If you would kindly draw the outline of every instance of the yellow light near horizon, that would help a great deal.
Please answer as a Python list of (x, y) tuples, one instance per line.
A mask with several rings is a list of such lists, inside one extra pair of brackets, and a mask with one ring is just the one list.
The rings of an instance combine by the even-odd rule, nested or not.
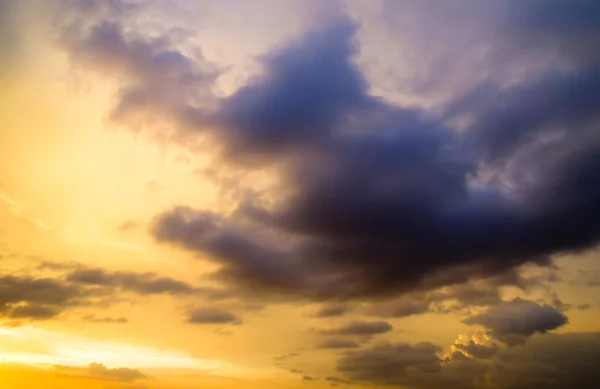
[(29, 365), (47, 365), (86, 366), (93, 362), (100, 363), (110, 368), (147, 368), (170, 369), (184, 369), (208, 371), (217, 371), (222, 367), (233, 368), (228, 364), (215, 360), (194, 358), (184, 353), (168, 350), (161, 350), (151, 347), (113, 342), (104, 342), (86, 339), (78, 336), (36, 328), (31, 326), (10, 328), (1, 328), (0, 335), (0, 363), (17, 363)]

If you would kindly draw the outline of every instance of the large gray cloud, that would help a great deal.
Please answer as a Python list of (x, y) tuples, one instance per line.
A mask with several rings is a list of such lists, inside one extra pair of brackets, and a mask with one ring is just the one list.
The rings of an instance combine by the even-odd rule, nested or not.
[[(214, 72), (204, 59), (185, 54), (168, 38), (148, 38), (124, 28), (115, 12), (104, 15), (81, 13), (78, 17), (92, 25), (84, 29), (69, 28), (65, 46), (76, 61), (103, 71), (113, 69), (125, 83), (112, 116), (122, 124), (129, 115), (161, 115), (173, 125), (171, 131), (185, 140), (206, 135), (217, 143), (223, 163), (243, 169), (274, 167), (280, 178), (279, 191), (269, 192), (270, 204), (250, 199), (229, 216), (179, 206), (157, 215), (152, 231), (157, 240), (207, 255), (222, 266), (213, 277), (252, 292), (323, 300), (387, 296), (435, 288), (510, 272), (525, 263), (548, 264), (552, 255), (585, 250), (595, 246), (600, 236), (600, 221), (594, 217), (600, 206), (600, 187), (595, 177), (600, 166), (598, 129), (599, 56), (594, 44), (600, 29), (589, 19), (600, 10), (587, 0), (572, 4), (532, 1), (522, 7), (478, 5), (478, 12), (468, 14), (478, 26), (486, 26), (486, 18), (498, 18), (491, 43), (508, 59), (527, 53), (534, 58), (536, 43), (552, 46), (553, 60), (536, 64), (538, 71), (502, 84), (496, 79), (478, 80), (473, 90), (447, 101), (440, 116), (429, 110), (396, 106), (369, 93), (369, 83), (353, 61), (358, 50), (355, 35), (360, 26), (342, 16), (260, 57), (263, 71), (227, 98), (217, 98), (210, 93)], [(452, 126), (458, 121), (464, 123), (460, 132)]]

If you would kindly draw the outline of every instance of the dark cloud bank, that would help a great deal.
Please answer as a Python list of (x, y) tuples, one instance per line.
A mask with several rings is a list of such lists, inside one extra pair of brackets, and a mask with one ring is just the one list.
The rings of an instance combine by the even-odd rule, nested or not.
[[(595, 23), (576, 24), (577, 16), (585, 20), (598, 8), (580, 1), (581, 12), (571, 9), (564, 15), (557, 10), (566, 7), (553, 1), (556, 13), (547, 11), (545, 3), (533, 2), (529, 5), (506, 13), (507, 35), (520, 34), (528, 39), (557, 40), (556, 50), (570, 66), (559, 69), (549, 66), (535, 75), (512, 86), (486, 84), (447, 103), (443, 114), (435, 116), (425, 110), (392, 105), (368, 93), (368, 84), (352, 60), (357, 48), (354, 37), (358, 27), (345, 19), (313, 31), (263, 57), (264, 72), (207, 112), (194, 107), (191, 101), (176, 101), (168, 116), (186, 136), (207, 134), (219, 142), (223, 162), (255, 167), (276, 166), (281, 176), (281, 189), (270, 204), (249, 200), (241, 203), (236, 213), (227, 216), (181, 206), (157, 215), (152, 232), (157, 240), (208, 255), (223, 266), (213, 277), (256, 292), (270, 292), (319, 300), (388, 296), (502, 274), (526, 263), (548, 264), (552, 255), (579, 252), (595, 246), (600, 235), (600, 179), (600, 147), (598, 125), (600, 93), (600, 60), (595, 49), (573, 50), (569, 43), (582, 45), (600, 33)], [(174, 66), (184, 59), (168, 60), (176, 55), (132, 41), (111, 54), (115, 61), (136, 47)], [(77, 38), (91, 50), (105, 38), (92, 32)], [(111, 40), (129, 41), (122, 31), (112, 25)], [(451, 127), (450, 121), (461, 118), (469, 124), (461, 132)], [(539, 34), (539, 28), (548, 28), (548, 34)], [(154, 81), (144, 78), (138, 84)]]
[(426, 342), (417, 344), (395, 343), (380, 343), (369, 348), (347, 352), (337, 360), (337, 370), (355, 383), (369, 383), (425, 389), (447, 388), (468, 389), (480, 387), (502, 389), (514, 388), (521, 389), (591, 389), (597, 387), (600, 378), (596, 370), (595, 361), (600, 355), (600, 333), (568, 333), (539, 335), (532, 337), (526, 344), (501, 350), (494, 346), (478, 345), (470, 343), (459, 348), (451, 357), (445, 358), (440, 357), (441, 347)]
[[(548, 264), (553, 255), (579, 252), (595, 246), (600, 235), (600, 179), (599, 103), (600, 99), (600, 51), (593, 43), (600, 35), (599, 24), (590, 22), (591, 15), (600, 16), (599, 7), (591, 2), (530, 1), (519, 7), (503, 6), (495, 15), (495, 43), (507, 57), (529, 54), (533, 42), (550, 48), (563, 66), (548, 63), (533, 75), (507, 86), (488, 81), (446, 102), (435, 115), (427, 110), (394, 105), (369, 93), (368, 82), (353, 61), (359, 48), (354, 37), (359, 26), (342, 17), (262, 56), (263, 72), (227, 98), (217, 98), (209, 92), (217, 69), (203, 58), (186, 56), (173, 45), (168, 35), (151, 39), (124, 29), (116, 6), (83, 7), (74, 17), (87, 23), (71, 23), (61, 39), (73, 61), (119, 77), (123, 84), (111, 117), (119, 124), (130, 124), (129, 117), (139, 121), (160, 119), (170, 123), (170, 137), (179, 141), (208, 136), (218, 147), (221, 162), (242, 169), (275, 168), (280, 178), (280, 189), (269, 194), (275, 201), (265, 202), (252, 197), (241, 202), (236, 213), (225, 215), (179, 206), (157, 215), (152, 231), (157, 240), (208, 255), (223, 266), (214, 278), (257, 293), (322, 300), (382, 297), (503, 274), (526, 263)], [(452, 126), (458, 120), (466, 123), (460, 131)]]

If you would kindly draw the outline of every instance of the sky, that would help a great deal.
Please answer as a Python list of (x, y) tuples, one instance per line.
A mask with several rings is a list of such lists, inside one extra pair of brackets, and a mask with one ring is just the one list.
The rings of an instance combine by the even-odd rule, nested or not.
[(440, 389), (591, 389), (600, 386), (600, 253), (600, 3), (595, 0), (325, 0), (0, 0), (0, 387), (23, 389), (359, 388)]

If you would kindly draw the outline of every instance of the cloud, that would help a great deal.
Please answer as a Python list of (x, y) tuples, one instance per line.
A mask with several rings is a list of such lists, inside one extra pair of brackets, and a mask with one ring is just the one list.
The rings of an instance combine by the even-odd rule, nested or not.
[(407, 385), (414, 385), (413, 375), (419, 376), (424, 373), (432, 374), (440, 370), (440, 360), (435, 354), (441, 352), (441, 348), (433, 344), (424, 342), (413, 345), (402, 343), (393, 344), (389, 343), (381, 343), (371, 348), (357, 351), (350, 351), (337, 360), (337, 371), (346, 374), (351, 380), (366, 381), (382, 384)]
[(190, 285), (184, 282), (168, 277), (162, 277), (152, 273), (120, 272), (112, 272), (99, 268), (87, 268), (83, 267), (75, 270), (67, 275), (66, 279), (71, 282), (87, 285), (109, 286), (118, 287), (124, 290), (135, 292), (141, 294), (160, 294), (164, 293), (173, 294), (189, 294), (194, 293), (194, 288)]
[(358, 348), (361, 346), (356, 342), (351, 340), (334, 338), (332, 339), (326, 340), (318, 344), (317, 348), (326, 349), (347, 349)]
[(318, 331), (319, 334), (326, 335), (374, 335), (389, 332), (393, 330), (393, 326), (389, 323), (385, 321), (352, 321), (340, 327), (331, 329), (323, 329)]
[(311, 316), (317, 318), (325, 318), (342, 316), (351, 309), (345, 305), (333, 304), (331, 305), (325, 305), (320, 308)]
[(119, 1), (115, 1), (104, 5), (87, 6), (84, 2), (78, 2), (80, 7), (73, 7), (63, 14), (62, 21), (64, 26), (62, 45), (68, 52), (73, 62), (82, 66), (91, 68), (106, 75), (114, 76), (125, 84), (119, 90), (116, 103), (110, 116), (115, 123), (132, 126), (136, 123), (173, 121), (181, 125), (199, 123), (198, 117), (203, 116), (198, 104), (211, 96), (209, 92), (218, 73), (211, 64), (199, 56), (192, 57), (175, 48), (172, 43), (176, 38), (167, 34), (157, 38), (148, 38), (123, 25), (123, 20), (141, 11), (141, 5), (134, 5)]
[(303, 381), (313, 381), (317, 379), (317, 378), (312, 376), (306, 375), (305, 374), (302, 378)]
[[(360, 25), (341, 16), (275, 48), (259, 58), (262, 71), (226, 98), (211, 93), (216, 71), (203, 56), (180, 49), (169, 32), (150, 39), (134, 28), (125, 28), (116, 11), (75, 16), (88, 21), (83, 28), (71, 23), (63, 43), (75, 63), (116, 76), (120, 86), (111, 118), (121, 124), (169, 121), (169, 132), (162, 139), (184, 141), (208, 138), (216, 144), (218, 164), (243, 171), (273, 169), (278, 188), (261, 194), (269, 203), (247, 198), (237, 211), (226, 215), (178, 206), (157, 215), (151, 232), (157, 240), (206, 256), (221, 266), (213, 278), (253, 294), (319, 300), (391, 297), (506, 274), (527, 263), (548, 265), (554, 255), (581, 252), (595, 246), (600, 238), (600, 221), (590, 216), (599, 213), (600, 187), (594, 177), (600, 166), (600, 140), (597, 135), (600, 63), (596, 41), (600, 31), (590, 20), (599, 10), (584, 0), (566, 8), (564, 4), (533, 1), (526, 7), (460, 4), (485, 36), (487, 44), (512, 67), (523, 52), (535, 63), (537, 43), (551, 50), (552, 57), (521, 78), (505, 72), (508, 83), (478, 77), (465, 93), (451, 96), (440, 110), (397, 105), (370, 93), (370, 84), (355, 62), (359, 47), (356, 37)], [(454, 10), (452, 35), (465, 18)], [(418, 23), (437, 29), (440, 23)], [(432, 13), (443, 21), (444, 11)], [(488, 21), (497, 29), (490, 35)], [(538, 34), (542, 26), (549, 34)], [(465, 123), (458, 132), (456, 122)]]
[(473, 389), (483, 387), (494, 389), (515, 388), (519, 389), (564, 388), (592, 389), (598, 378), (598, 373), (594, 363), (600, 351), (600, 333), (568, 333), (566, 334), (539, 334), (531, 337), (527, 343), (521, 346), (498, 350), (493, 353), (486, 350), (483, 360), (475, 356), (452, 360), (443, 360), (438, 356), (442, 348), (427, 342), (412, 345), (403, 343), (382, 343), (367, 349), (348, 352), (337, 360), (337, 370), (349, 379), (368, 384), (409, 386), (416, 389), (447, 388)]
[(374, 304), (371, 308), (368, 309), (368, 313), (375, 316), (399, 318), (422, 314), (429, 312), (430, 308), (429, 305), (429, 301), (425, 300), (414, 299), (409, 297), (402, 297), (402, 298), (391, 301), (390, 302)]
[(493, 343), (489, 345), (475, 343), (472, 339), (466, 344), (456, 343), (453, 345), (453, 349), (457, 350), (466, 355), (474, 358), (483, 359), (487, 359), (492, 357), (498, 353), (499, 349), (497, 345)]
[(58, 315), (60, 313), (47, 306), (31, 305), (26, 305), (24, 306), (16, 306), (8, 311), (6, 316), (12, 319), (23, 319), (40, 320), (44, 320), (52, 318)]
[(61, 366), (59, 365), (53, 366), (53, 370), (61, 374), (77, 377), (86, 377), (104, 380), (130, 382), (140, 379), (149, 378), (136, 369), (124, 368), (116, 368), (110, 369), (99, 363), (92, 363), (87, 367), (81, 367)]
[(490, 307), (483, 312), (472, 316), (464, 320), (463, 322), (470, 325), (480, 325), (486, 328), (491, 335), (499, 340), (508, 344), (515, 344), (524, 342), (526, 338), (536, 333), (544, 333), (548, 331), (556, 329), (568, 323), (568, 318), (550, 305), (541, 305), (535, 302), (518, 298), (508, 301), (504, 301), (496, 305)]
[(197, 308), (192, 310), (187, 313), (187, 322), (194, 324), (240, 324), (242, 323), (241, 319), (237, 317), (232, 313), (228, 311), (222, 310), (218, 308), (213, 308), (207, 307), (205, 308)]
[(112, 317), (96, 317), (95, 315), (89, 314), (82, 317), (82, 320), (86, 322), (93, 323), (107, 323), (114, 324), (116, 323), (121, 324), (128, 323), (128, 319), (123, 317), (114, 318)]
[(128, 220), (119, 225), (118, 230), (121, 231), (130, 231), (135, 229), (139, 227), (139, 223), (133, 220)]
[(274, 360), (278, 362), (285, 360), (289, 358), (298, 356), (300, 354), (296, 352), (291, 352), (293, 353), (290, 353), (275, 357)]
[(67, 307), (79, 304), (89, 294), (86, 290), (70, 284), (66, 283), (59, 279), (47, 278), (37, 278), (25, 276), (1, 275), (0, 280), (0, 316), (16, 319), (45, 320), (57, 316)]

